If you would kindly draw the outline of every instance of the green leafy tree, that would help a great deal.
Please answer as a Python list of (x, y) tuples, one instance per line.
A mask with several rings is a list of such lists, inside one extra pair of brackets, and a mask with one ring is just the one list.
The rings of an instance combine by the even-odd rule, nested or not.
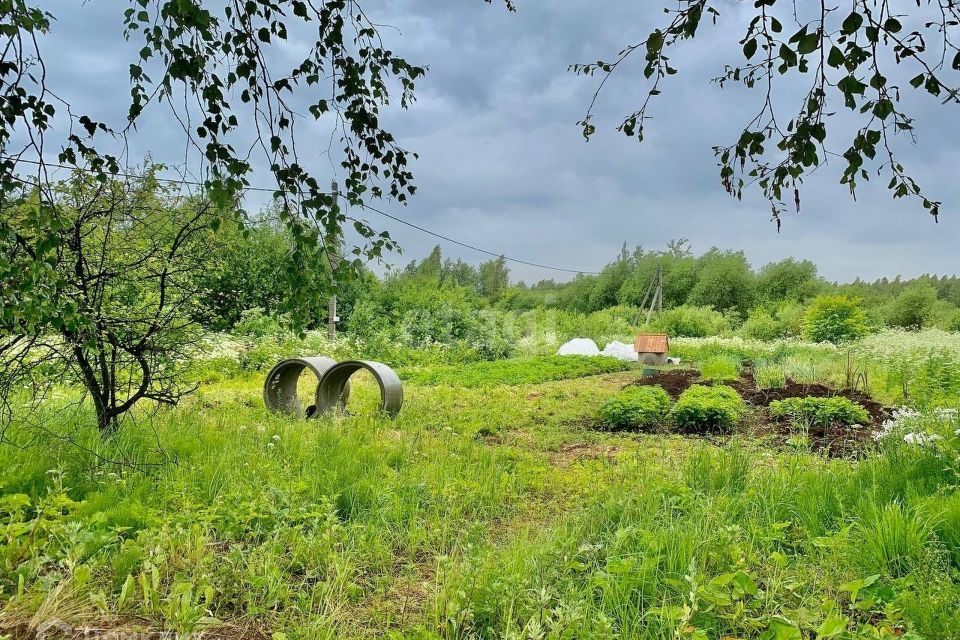
[(455, 261), (448, 259), (444, 261), (441, 271), (443, 281), (451, 281), (457, 285), (477, 290), (480, 290), (480, 275), (476, 267), (459, 259)]
[(886, 314), (886, 322), (891, 326), (909, 329), (919, 329), (930, 324), (934, 314), (938, 299), (936, 289), (931, 285), (920, 281), (906, 286), (901, 293), (892, 300)]
[(592, 305), (595, 299), (592, 293), (598, 277), (581, 274), (577, 274), (572, 281), (562, 288), (559, 295), (559, 306), (564, 309), (584, 313), (588, 313), (593, 310)]
[(479, 274), (479, 293), (491, 302), (496, 302), (507, 288), (509, 284), (509, 269), (506, 264), (506, 260), (502, 255), (501, 257), (481, 263), (478, 268)]
[(860, 300), (842, 295), (821, 295), (814, 299), (806, 312), (804, 326), (804, 334), (807, 339), (819, 342), (826, 342), (839, 343), (865, 336), (869, 331), (867, 317), (862, 307)]
[[(0, 318), (0, 393), (7, 409), (12, 396), (25, 386), (35, 397), (43, 397), (51, 386), (65, 380), (82, 384), (92, 402), (101, 432), (114, 432), (123, 416), (142, 399), (174, 405), (186, 390), (180, 383), (179, 369), (201, 329), (189, 312), (204, 293), (196, 287), (212, 238), (211, 221), (225, 216), (205, 197), (182, 197), (159, 185), (152, 166), (140, 180), (101, 180), (83, 173), (45, 193), (33, 193), (5, 207), (5, 223), (12, 233), (0, 237), (0, 288), (3, 312)], [(37, 283), (38, 288), (20, 299), (8, 297), (22, 276)], [(59, 375), (40, 377), (33, 374), (47, 364)]]
[(804, 302), (816, 294), (820, 286), (820, 282), (817, 276), (817, 269), (813, 262), (808, 260), (798, 261), (792, 258), (787, 259), (765, 265), (757, 275), (756, 285), (757, 297), (760, 301), (767, 303), (792, 302)]
[(744, 313), (751, 307), (754, 297), (754, 276), (743, 252), (723, 251), (712, 249), (700, 258), (697, 283), (692, 290), (688, 301), (691, 305), (702, 306), (710, 306), (720, 311), (736, 310)]
[(418, 261), (414, 260), (406, 267), (405, 272), (409, 274), (420, 276), (439, 281), (441, 278), (443, 270), (443, 259), (441, 245), (435, 245), (430, 254), (422, 260)]
[[(286, 229), (275, 223), (263, 221), (247, 225), (243, 230), (236, 225), (223, 225), (216, 233), (206, 268), (200, 276), (199, 284), (208, 293), (199, 302), (198, 308), (194, 312), (203, 323), (214, 329), (225, 330), (233, 326), (245, 311), (259, 309), (268, 316), (277, 317), (282, 313), (289, 293), (285, 274), (289, 268), (293, 242)], [(314, 309), (314, 313), (326, 313), (325, 306)], [(327, 278), (320, 285), (326, 286)]]
[(619, 291), (625, 281), (635, 267), (634, 257), (629, 253), (625, 243), (615, 260), (604, 267), (599, 275), (592, 279), (592, 285), (589, 292), (585, 311), (595, 311), (616, 305)]
[(686, 303), (698, 277), (698, 261), (690, 255), (685, 243), (663, 252), (643, 252), (638, 249), (634, 255), (634, 268), (621, 286), (617, 294), (620, 304), (639, 306), (649, 289), (650, 283), (659, 268), (663, 269), (664, 280), (663, 299), (664, 307), (675, 307)]

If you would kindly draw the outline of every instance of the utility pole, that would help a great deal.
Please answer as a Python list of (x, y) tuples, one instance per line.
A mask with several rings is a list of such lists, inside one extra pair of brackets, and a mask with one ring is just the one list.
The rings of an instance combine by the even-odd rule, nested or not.
[(650, 304), (645, 323), (649, 326), (655, 307), (658, 311), (662, 311), (663, 305), (663, 287), (664, 279), (662, 266), (659, 266), (654, 276), (649, 283), (648, 288), (638, 309), (637, 315), (634, 320), (634, 325), (638, 325), (643, 313), (643, 310), (647, 308), (647, 302), (650, 301)]
[(662, 311), (663, 286), (663, 271), (662, 266), (659, 266), (655, 276), (656, 288), (648, 313), (647, 312), (646, 324), (649, 325), (655, 308)]
[[(340, 239), (336, 236), (327, 238), (327, 252), (331, 270), (331, 278), (334, 288), (334, 292), (330, 297), (328, 303), (328, 319), (327, 323), (328, 333), (328, 337), (332, 342), (336, 337), (336, 326), (339, 321), (337, 314), (336, 277), (336, 272)], [(334, 210), (338, 204), (338, 183), (334, 180), (331, 184), (331, 188)]]

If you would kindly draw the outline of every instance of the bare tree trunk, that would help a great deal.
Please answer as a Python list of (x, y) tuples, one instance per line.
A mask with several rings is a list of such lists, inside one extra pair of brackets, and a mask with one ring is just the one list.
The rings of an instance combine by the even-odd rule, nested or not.
[(98, 380), (92, 365), (81, 347), (74, 347), (74, 355), (82, 375), (83, 384), (92, 398), (96, 414), (98, 431), (105, 435), (115, 432), (117, 427), (116, 414), (111, 409), (108, 399), (109, 390), (112, 386), (113, 380)]

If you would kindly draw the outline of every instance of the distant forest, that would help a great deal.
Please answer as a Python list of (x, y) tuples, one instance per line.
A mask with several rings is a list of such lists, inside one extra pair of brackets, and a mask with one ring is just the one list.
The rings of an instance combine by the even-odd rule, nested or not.
[[(809, 302), (818, 296), (844, 296), (858, 302), (873, 325), (909, 328), (937, 327), (960, 331), (960, 276), (927, 274), (906, 280), (898, 275), (869, 282), (858, 279), (847, 283), (830, 282), (821, 277), (814, 262), (790, 258), (753, 268), (742, 251), (709, 249), (697, 256), (687, 240), (670, 241), (665, 249), (624, 248), (596, 275), (579, 275), (566, 283), (547, 279), (530, 284), (511, 280), (508, 262), (501, 257), (476, 264), (444, 257), (439, 245), (428, 255), (379, 277), (368, 271), (359, 278), (337, 284), (343, 327), (353, 325), (352, 312), (358, 305), (388, 318), (414, 308), (435, 309), (444, 304), (455, 307), (521, 312), (546, 307), (574, 313), (588, 314), (606, 309), (639, 306), (658, 268), (664, 269), (663, 309), (691, 308), (723, 315), (724, 323), (736, 329), (751, 318), (773, 319), (786, 324), (796, 324)], [(285, 294), (282, 268), (292, 253), (285, 229), (265, 223), (242, 232), (231, 229), (221, 230), (222, 251), (215, 252), (220, 264), (207, 272), (205, 305), (206, 323), (216, 329), (230, 329), (245, 311), (256, 308), (269, 315), (279, 308)], [(314, 311), (319, 323), (327, 315), (324, 307)]]

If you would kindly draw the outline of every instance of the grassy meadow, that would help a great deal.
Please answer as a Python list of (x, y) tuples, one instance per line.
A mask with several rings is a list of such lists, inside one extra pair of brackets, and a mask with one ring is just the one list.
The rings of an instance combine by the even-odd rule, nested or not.
[(218, 378), (200, 366), (201, 388), (175, 408), (140, 414), (111, 439), (100, 440), (83, 410), (59, 413), (51, 400), (43, 430), (32, 429), (24, 448), (0, 447), (0, 637), (25, 638), (55, 619), (74, 629), (156, 630), (232, 638), (656, 638), (661, 639), (960, 638), (960, 437), (950, 364), (959, 360), (948, 342), (891, 366), (874, 341), (853, 351), (799, 342), (765, 343), (736, 338), (675, 340), (674, 352), (719, 381), (750, 366), (759, 380), (810, 379), (841, 386), (852, 371), (867, 374), (871, 391), (886, 405), (910, 404), (858, 456), (818, 456), (799, 436), (785, 441), (754, 431), (748, 414), (729, 435), (682, 436), (664, 424), (647, 432), (604, 429), (596, 417), (603, 403), (643, 377), (643, 369), (610, 359), (533, 357), (460, 365), (421, 365), (405, 368), (405, 405), (396, 421), (376, 415), (377, 388), (371, 379), (356, 379), (349, 412), (313, 421), (269, 415), (260, 400), (263, 371), (238, 369)]

